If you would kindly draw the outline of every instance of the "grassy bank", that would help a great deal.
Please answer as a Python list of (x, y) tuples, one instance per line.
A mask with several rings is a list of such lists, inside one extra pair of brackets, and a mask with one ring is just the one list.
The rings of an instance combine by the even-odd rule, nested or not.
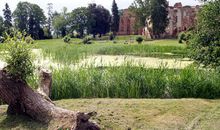
[(92, 67), (87, 69), (70, 70), (69, 68), (65, 68), (60, 70), (54, 70), (53, 75), (52, 98), (58, 100), (56, 99), (77, 98), (104, 98), (108, 97), (113, 98), (220, 98), (220, 74), (212, 71), (201, 70), (195, 69), (191, 67), (180, 70), (178, 69), (169, 69), (163, 68), (155, 69), (146, 69), (142, 67), (134, 67), (129, 64), (122, 67), (95, 68)]
[[(205, 130), (218, 130), (220, 126), (220, 100), (205, 100), (197, 99), (199, 100), (192, 99), (168, 100), (152, 99), (148, 100), (142, 99), (97, 99), (72, 99), (70, 100), (62, 100), (54, 102), (59, 106), (70, 110), (86, 112), (97, 111), (98, 115), (92, 119), (99, 124), (103, 130), (125, 130), (129, 128), (133, 130), (153, 130), (157, 129), (170, 130), (177, 129), (182, 130), (182, 129)], [(29, 130), (38, 129), (45, 130), (49, 127), (47, 124), (43, 124), (34, 121), (26, 117), (20, 116), (6, 116), (6, 106), (0, 106), (0, 129), (14, 129)]]
[(73, 44), (79, 42), (79, 39), (74, 40), (73, 39), (72, 44), (66, 44), (60, 39), (56, 39), (52, 40), (48, 40), (36, 41), (35, 48), (39, 48), (43, 50), (45, 58), (47, 56), (48, 56), (52, 57), (54, 61), (65, 63), (74, 63), (83, 58), (89, 55), (101, 54), (108, 55), (126, 55), (145, 56), (158, 57), (163, 58), (167, 58), (186, 57), (187, 55), (187, 50), (185, 45), (177, 43), (177, 40), (161, 40), (144, 42), (142, 45), (138, 45), (137, 43), (125, 45), (122, 41), (117, 41), (117, 44), (113, 44), (112, 41), (103, 41), (103, 43), (99, 41), (93, 41), (93, 44), (89, 45), (77, 44)]

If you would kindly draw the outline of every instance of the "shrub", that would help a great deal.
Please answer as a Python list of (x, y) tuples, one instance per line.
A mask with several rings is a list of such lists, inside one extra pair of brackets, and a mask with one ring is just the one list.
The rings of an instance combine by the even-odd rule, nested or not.
[(10, 77), (15, 78), (13, 79), (23, 80), (23, 81), (28, 79), (29, 77), (33, 75), (34, 67), (33, 63), (32, 62), (31, 51), (28, 45), (25, 40), (25, 38), (23, 34), (19, 32), (14, 32), (13, 37), (11, 37), (8, 35), (5, 41), (5, 42), (7, 45), (8, 56), (7, 54), (5, 58), (7, 65), (7, 67), (5, 68)]
[(66, 35), (63, 39), (64, 42), (66, 43), (70, 43), (71, 39), (69, 35)]
[(109, 35), (109, 40), (112, 40), (110, 41), (114, 40), (115, 37), (114, 36), (113, 32), (110, 32)]
[(183, 43), (183, 40), (184, 42), (186, 37), (185, 32), (181, 32), (178, 36), (178, 41), (179, 43)]
[(140, 45), (142, 43), (144, 39), (142, 38), (144, 37), (140, 37), (140, 36), (136, 38), (136, 40)]
[(190, 39), (192, 38), (192, 32), (190, 31), (186, 32), (181, 32), (178, 37), (179, 44), (180, 43), (186, 42), (188, 44)]
[(92, 44), (91, 40), (92, 38), (88, 36), (84, 38), (83, 37), (82, 43), (85, 44)]
[(220, 1), (218, 0), (212, 1), (210, 1), (205, 4), (201, 10), (198, 15), (198, 22), (195, 33), (193, 34), (191, 42), (191, 58), (204, 65), (209, 67), (218, 68), (219, 70), (220, 66), (220, 19), (219, 21), (220, 15), (219, 11), (220, 9)]
[(27, 36), (26, 38), (25, 36), (25, 42), (29, 44), (34, 44), (34, 38), (33, 40), (31, 36)]

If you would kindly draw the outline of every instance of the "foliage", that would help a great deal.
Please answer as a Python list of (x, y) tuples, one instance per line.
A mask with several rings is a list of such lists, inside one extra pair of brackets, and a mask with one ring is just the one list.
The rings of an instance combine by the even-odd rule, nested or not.
[(188, 32), (181, 32), (178, 37), (178, 42), (181, 43), (186, 42), (188, 44), (190, 40), (192, 37), (193, 33), (190, 31), (186, 31)]
[(144, 40), (143, 37), (137, 37), (136, 40), (140, 45), (143, 41)]
[(140, 27), (146, 26), (145, 25), (146, 17), (147, 19), (150, 15), (151, 10), (150, 12), (151, 7), (150, 0), (134, 0), (134, 1), (130, 7), (129, 8), (131, 11), (135, 13), (138, 19), (138, 22), (136, 23), (137, 25), (135, 26)]
[(100, 5), (97, 6), (96, 4), (89, 4), (88, 9), (89, 12), (88, 17), (88, 33), (93, 35), (94, 39), (97, 34), (99, 34), (100, 38), (103, 34), (107, 34), (105, 33), (109, 32), (110, 28), (110, 12), (102, 6)]
[(211, 1), (206, 3), (201, 10), (198, 15), (198, 22), (197, 29), (194, 33), (192, 38), (190, 42), (192, 43), (191, 48), (191, 56), (193, 59), (206, 66), (216, 67), (219, 68), (220, 66), (220, 19), (219, 21), (220, 15), (219, 11), (220, 9), (220, 0), (215, 0), (217, 1)]
[(2, 23), (4, 23), (3, 19), (0, 15), (0, 36), (2, 36), (4, 31), (5, 31), (5, 29), (3, 25), (5, 25)]
[(117, 4), (115, 1), (116, 0), (113, 0), (112, 8), (112, 12), (111, 27), (111, 31), (112, 31), (114, 35), (118, 32), (119, 28), (119, 22), (120, 18)]
[(157, 69), (146, 69), (143, 67), (135, 67), (127, 63), (123, 66), (119, 67), (97, 68), (93, 67), (92, 65), (88, 65), (89, 68), (80, 68), (76, 70), (72, 70), (68, 67), (60, 70), (54, 70), (53, 74), (53, 80), (52, 95), (53, 99), (76, 98), (141, 98), (220, 98), (220, 74), (213, 71), (200, 70), (192, 68), (187, 68), (182, 70), (174, 69), (161, 68)]
[(66, 43), (70, 43), (71, 39), (69, 35), (66, 35), (63, 39), (64, 42)]
[(160, 38), (160, 35), (164, 33), (166, 28), (169, 23), (168, 16), (168, 12), (167, 7), (168, 9), (168, 4), (167, 0), (151, 0), (151, 21), (153, 25), (152, 28), (154, 37), (156, 38)]
[(34, 40), (31, 36), (27, 36), (26, 38), (25, 36), (25, 42), (28, 44), (34, 44)]
[(16, 28), (18, 28), (20, 32), (21, 31), (25, 31), (35, 39), (43, 39), (44, 37), (43, 31), (42, 27), (45, 22), (46, 18), (43, 12), (43, 8), (42, 10), (38, 5), (29, 3), (27, 2), (19, 2), (17, 6), (17, 7), (13, 13), (13, 16)]
[(168, 9), (167, 11), (168, 5), (166, 0), (135, 0), (130, 7), (130, 10), (136, 14), (138, 21), (136, 24), (137, 27), (141, 27), (145, 26), (146, 19), (148, 18), (151, 20), (152, 24), (152, 32), (155, 38), (160, 38), (160, 34), (164, 33), (167, 26), (169, 22), (168, 19)]
[(4, 22), (4, 26), (7, 32), (9, 31), (9, 30), (12, 26), (12, 16), (11, 11), (8, 4), (6, 2), (5, 7), (4, 11), (3, 9), (4, 14), (3, 12), (4, 16), (4, 20), (5, 18)]
[(79, 34), (81, 38), (84, 36), (84, 32), (87, 30), (88, 22), (88, 9), (84, 7), (80, 7), (80, 8), (75, 9), (71, 12), (69, 20), (69, 25), (71, 29), (71, 32), (75, 31)]
[(91, 44), (92, 42), (90, 41), (93, 39), (89, 36), (85, 36), (87, 37), (83, 38), (82, 43), (85, 44)]
[(67, 9), (68, 8), (64, 7), (61, 13), (59, 13), (55, 12), (54, 15), (52, 23), (56, 34), (58, 36), (56, 37), (62, 36), (62, 37), (66, 36), (67, 32), (68, 20), (68, 16)]
[(8, 54), (5, 59), (7, 64), (6, 70), (11, 77), (16, 79), (25, 81), (26, 80), (31, 76), (32, 76), (34, 70), (34, 66), (32, 62), (31, 51), (29, 47), (25, 41), (25, 39), (24, 35), (19, 32), (14, 32), (13, 37), (10, 37), (8, 34), (5, 43), (6, 43), (8, 47), (7, 48)]
[(109, 35), (109, 40), (112, 40), (110, 41), (114, 40), (115, 37), (113, 32), (111, 32), (107, 35)]
[(48, 11), (47, 25), (46, 30), (44, 28), (44, 34), (46, 32), (45, 39), (52, 39), (53, 38), (52, 35), (52, 25), (53, 13), (53, 9), (52, 11), (53, 7), (53, 4), (51, 3), (46, 4), (48, 5), (48, 9), (47, 7)]

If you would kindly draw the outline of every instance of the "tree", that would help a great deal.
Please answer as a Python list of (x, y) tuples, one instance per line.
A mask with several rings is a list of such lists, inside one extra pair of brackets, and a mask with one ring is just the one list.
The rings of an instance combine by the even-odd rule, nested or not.
[(153, 38), (159, 38), (161, 34), (163, 34), (164, 33), (169, 21), (168, 20), (168, 2), (165, 0), (135, 0), (130, 7), (130, 10), (136, 14), (138, 21), (136, 24), (136, 27), (144, 27), (146, 23), (145, 23), (147, 19), (148, 23), (148, 24), (150, 23), (151, 25), (147, 25), (150, 32), (153, 36)]
[(38, 5), (29, 3), (27, 2), (19, 2), (16, 9), (13, 13), (13, 15), (15, 23), (15, 27), (18, 28), (19, 31), (25, 31), (29, 34), (35, 39), (42, 39), (43, 37), (41, 36), (42, 34), (41, 30), (44, 30), (42, 29), (45, 22), (46, 18), (43, 12), (43, 11)]
[(219, 12), (220, 8), (220, 0), (216, 0), (214, 1), (210, 1), (205, 4), (200, 11), (197, 17), (199, 22), (197, 24), (196, 30), (195, 30), (191, 40), (191, 58), (192, 58), (198, 62), (204, 64), (202, 65), (220, 68), (220, 20), (220, 16)]
[[(28, 26), (29, 26), (28, 34), (29, 34), (35, 39), (44, 39), (44, 34), (42, 37), (42, 32), (39, 31), (43, 30), (43, 25), (45, 24), (46, 18), (46, 17), (43, 12), (43, 8), (42, 10), (38, 5), (34, 4), (30, 4), (31, 12), (30, 10), (29, 18), (29, 22)], [(33, 20), (33, 21), (31, 24), (31, 20)]]
[(12, 16), (11, 11), (8, 4), (6, 2), (5, 7), (5, 9), (3, 9), (4, 14), (3, 12), (4, 16), (4, 26), (6, 30), (6, 31), (10, 31), (9, 30), (12, 26)]
[(64, 37), (65, 35), (66, 37), (67, 32), (68, 28), (67, 30), (69, 19), (68, 21), (69, 15), (67, 12), (67, 8), (65, 6), (60, 14), (59, 12), (58, 14), (56, 11), (53, 17), (52, 23), (54, 28), (55, 34), (56, 32), (57, 37), (60, 36)]
[[(2, 17), (0, 15), (0, 36), (2, 36), (5, 29), (4, 28), (3, 24), (4, 22)], [(1, 42), (1, 41), (0, 40), (0, 42)]]
[(165, 0), (151, 0), (151, 21), (153, 25), (152, 28), (154, 37), (156, 38), (160, 38), (160, 35), (164, 33), (166, 28), (169, 23), (168, 18), (168, 2)]
[(52, 9), (53, 11), (53, 4), (52, 3), (48, 3), (48, 14), (47, 25), (45, 29), (44, 27), (44, 32), (46, 35), (44, 36), (48, 39), (51, 39), (52, 37), (52, 33), (51, 35), (52, 29), (52, 25), (53, 13)]
[(13, 13), (14, 23), (15, 21), (15, 27), (20, 31), (26, 31), (30, 30), (28, 28), (28, 22), (30, 9), (29, 8), (29, 3), (27, 2), (19, 2), (17, 6), (17, 7)]
[(136, 27), (144, 27), (145, 25), (146, 18), (148, 18), (151, 14), (151, 9), (150, 11), (151, 7), (150, 0), (134, 0), (134, 1), (130, 7), (128, 8), (137, 15), (136, 16), (136, 17), (138, 21), (136, 24)]
[(85, 36), (84, 35), (84, 33), (87, 29), (88, 23), (88, 9), (84, 7), (79, 7), (81, 8), (78, 8), (72, 11), (70, 15), (69, 21), (69, 25), (71, 29), (71, 32), (76, 31), (80, 36), (81, 37)]
[(98, 33), (100, 37), (104, 34), (107, 34), (105, 33), (109, 32), (110, 28), (110, 12), (102, 6), (100, 5), (97, 6), (96, 4), (90, 4), (88, 8), (89, 13), (88, 16), (88, 32), (93, 35), (94, 38)]
[(116, 32), (118, 32), (119, 28), (119, 22), (120, 18), (117, 4), (115, 1), (116, 0), (113, 0), (112, 9), (112, 19), (111, 23), (112, 21), (111, 26), (111, 30), (115, 36)]

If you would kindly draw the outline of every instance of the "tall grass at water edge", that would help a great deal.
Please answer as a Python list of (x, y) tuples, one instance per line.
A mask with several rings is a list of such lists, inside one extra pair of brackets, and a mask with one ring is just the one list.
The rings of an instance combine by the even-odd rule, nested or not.
[(134, 67), (128, 64), (126, 66), (120, 67), (94, 68), (81, 69), (75, 70), (71, 70), (67, 67), (60, 70), (54, 70), (53, 75), (52, 98), (56, 100), (65, 98), (220, 98), (220, 73), (215, 72), (213, 71), (201, 70), (191, 67), (180, 70), (181, 69), (168, 69), (164, 68), (154, 69), (147, 69), (143, 67)]
[(44, 54), (44, 57), (50, 57), (55, 61), (62, 63), (68, 64), (77, 62), (81, 59), (91, 55), (126, 55), (143, 56), (147, 56), (163, 58), (178, 58), (187, 57), (187, 51), (186, 46), (179, 44), (178, 44), (176, 40), (169, 40), (153, 41), (147, 42), (141, 45), (136, 44), (132, 44), (126, 45), (120, 43), (120, 42), (116, 44), (111, 43), (113, 42), (107, 41), (104, 43), (99, 43), (95, 41), (94, 40), (94, 44), (89, 45), (77, 44), (66, 44), (61, 41), (62, 40), (56, 39), (58, 40), (53, 40), (37, 41), (36, 47), (42, 49)]

